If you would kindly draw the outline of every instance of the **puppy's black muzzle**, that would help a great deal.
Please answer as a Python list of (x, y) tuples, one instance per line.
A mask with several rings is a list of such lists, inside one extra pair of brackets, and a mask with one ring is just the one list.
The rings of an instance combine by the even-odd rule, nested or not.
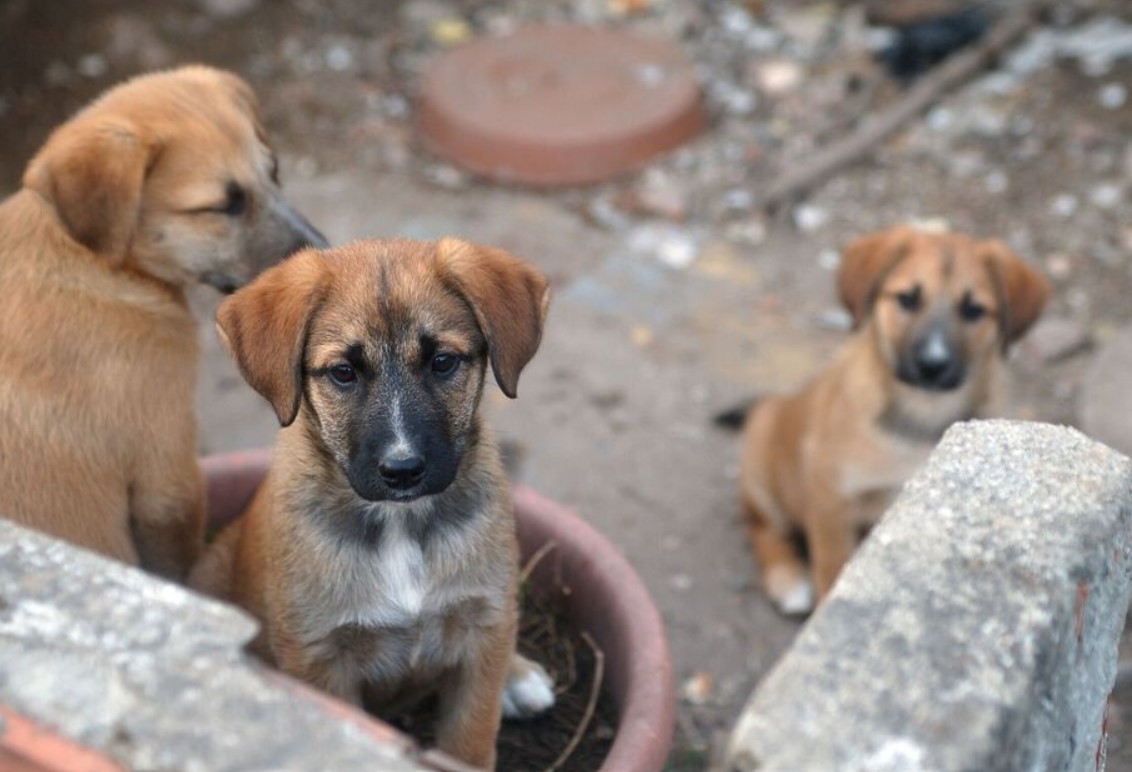
[(961, 352), (944, 330), (934, 328), (915, 341), (898, 363), (897, 374), (901, 381), (918, 388), (931, 391), (947, 391), (955, 389), (963, 384), (966, 374), (966, 364)]
[(309, 247), (320, 249), (328, 248), (330, 244), (324, 235), (301, 214), (288, 205), (284, 205), (284, 216), (294, 233), (294, 237), (289, 248), (285, 251), (287, 256)]

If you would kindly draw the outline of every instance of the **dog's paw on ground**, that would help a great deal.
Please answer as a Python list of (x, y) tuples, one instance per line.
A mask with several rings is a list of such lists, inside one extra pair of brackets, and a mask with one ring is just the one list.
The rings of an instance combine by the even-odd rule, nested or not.
[(544, 669), (536, 663), (524, 660), (524, 667), (512, 667), (512, 674), (503, 694), (502, 711), (504, 719), (525, 719), (534, 717), (553, 707), (555, 702), (554, 683)]
[(814, 605), (815, 597), (812, 583), (807, 576), (798, 574), (794, 567), (781, 566), (771, 569), (766, 578), (767, 593), (782, 614), (789, 616), (802, 616), (812, 612)]

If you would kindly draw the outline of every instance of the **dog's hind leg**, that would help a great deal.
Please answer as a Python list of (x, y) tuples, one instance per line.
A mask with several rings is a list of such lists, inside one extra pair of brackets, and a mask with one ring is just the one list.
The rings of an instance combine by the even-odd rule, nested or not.
[(812, 610), (814, 603), (814, 593), (808, 570), (798, 553), (789, 535), (776, 523), (765, 515), (744, 492), (743, 503), (747, 534), (762, 574), (764, 590), (783, 614), (794, 616), (807, 614)]

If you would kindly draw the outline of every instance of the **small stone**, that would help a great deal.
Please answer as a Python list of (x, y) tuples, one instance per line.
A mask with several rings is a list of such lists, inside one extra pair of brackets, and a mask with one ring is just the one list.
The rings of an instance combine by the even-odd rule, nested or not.
[(1123, 107), (1127, 101), (1127, 89), (1122, 83), (1115, 82), (1104, 85), (1098, 92), (1098, 101), (1101, 106), (1109, 110), (1117, 110)]
[(647, 347), (654, 340), (654, 333), (650, 327), (643, 325), (634, 325), (630, 332), (630, 338), (635, 345), (642, 348)]
[(955, 118), (954, 113), (951, 109), (941, 105), (934, 108), (929, 112), (926, 118), (927, 126), (933, 131), (942, 133), (950, 130), (955, 124)]
[(826, 249), (821, 251), (818, 257), (818, 261), (821, 268), (827, 271), (836, 271), (839, 267), (841, 263), (841, 255), (839, 251), (832, 249)]
[(345, 46), (341, 44), (335, 44), (330, 47), (326, 54), (326, 63), (328, 68), (337, 72), (344, 72), (350, 69), (353, 65), (354, 61), (354, 57), (350, 50)]
[(1086, 311), (1090, 303), (1089, 294), (1084, 288), (1078, 287), (1073, 287), (1065, 293), (1065, 299), (1070, 308), (1080, 312)]
[(755, 25), (755, 21), (747, 10), (731, 3), (722, 6), (720, 10), (719, 21), (724, 31), (738, 37), (746, 35)]
[(1095, 187), (1090, 193), (1090, 200), (1093, 205), (1100, 209), (1107, 210), (1115, 209), (1121, 202), (1123, 197), (1122, 189), (1119, 185), (1111, 183), (1105, 183)]
[(852, 329), (853, 323), (852, 317), (845, 309), (839, 308), (832, 308), (819, 313), (814, 322), (818, 328), (838, 332), (846, 332)]
[(618, 231), (627, 229), (630, 225), (631, 221), (619, 206), (620, 198), (613, 195), (608, 190), (595, 196), (587, 204), (584, 211), (586, 218), (596, 225), (607, 230)]
[(435, 22), (430, 29), (430, 37), (437, 44), (443, 46), (453, 46), (470, 40), (473, 35), (470, 25), (462, 19), (457, 17), (450, 17)]
[(483, 27), (489, 35), (498, 36), (514, 33), (520, 26), (520, 21), (513, 16), (496, 10), (490, 11), (485, 11), (484, 16), (481, 21)]
[(629, 208), (649, 214), (658, 215), (670, 220), (679, 221), (684, 220), (688, 213), (688, 205), (683, 188), (669, 175), (660, 169), (655, 167), (647, 170), (633, 189)]
[(734, 116), (742, 117), (750, 115), (758, 105), (757, 97), (751, 92), (723, 82), (714, 84), (712, 91), (716, 99), (727, 112)]
[(681, 689), (681, 697), (684, 701), (693, 705), (704, 705), (711, 699), (714, 683), (714, 678), (711, 673), (698, 672), (685, 681)]
[(402, 119), (407, 117), (409, 113), (409, 103), (403, 95), (399, 94), (388, 94), (382, 100), (382, 109), (385, 114), (391, 118)]
[(1061, 253), (1056, 253), (1049, 256), (1046, 261), (1046, 269), (1050, 276), (1056, 280), (1063, 280), (1067, 278), (1071, 275), (1073, 268), (1073, 262), (1069, 256)]
[(1007, 175), (1000, 170), (996, 170), (987, 175), (984, 179), (984, 186), (988, 193), (997, 195), (1006, 191), (1009, 186), (1009, 179)]
[(753, 207), (755, 200), (754, 194), (750, 190), (743, 188), (735, 188), (725, 192), (723, 198), (723, 205), (726, 210), (737, 211), (748, 210)]
[(762, 92), (771, 96), (779, 96), (793, 91), (802, 83), (804, 76), (802, 68), (791, 60), (785, 59), (773, 59), (756, 64), (754, 70), (755, 81)]
[(86, 78), (95, 79), (102, 77), (108, 72), (109, 66), (105, 57), (97, 53), (92, 53), (81, 57), (77, 65), (78, 72)]
[(821, 228), (827, 223), (829, 215), (827, 211), (815, 205), (809, 204), (802, 204), (795, 208), (793, 212), (793, 220), (796, 227), (800, 230), (807, 233), (813, 232)]
[(209, 15), (216, 18), (231, 19), (246, 15), (256, 8), (259, 0), (201, 0), (200, 6)]
[(681, 592), (687, 591), (693, 587), (694, 581), (692, 577), (686, 574), (681, 573), (671, 576), (670, 583), (674, 590)]
[(1077, 212), (1079, 205), (1079, 201), (1077, 197), (1071, 194), (1060, 194), (1055, 197), (1051, 203), (1050, 208), (1051, 213), (1059, 217), (1068, 218), (1072, 216)]
[(774, 20), (777, 26), (795, 43), (805, 49), (814, 49), (826, 35), (834, 18), (836, 10), (831, 3), (788, 4), (785, 11), (777, 15)]
[(448, 189), (462, 189), (468, 184), (468, 175), (454, 167), (443, 164), (436, 164), (425, 168), (424, 175), (428, 181), (440, 187)]
[(400, 23), (417, 34), (422, 34), (430, 29), (439, 22), (453, 16), (453, 7), (443, 0), (408, 0), (398, 10)]
[(666, 265), (676, 269), (685, 269), (695, 261), (698, 251), (698, 239), (686, 229), (667, 223), (656, 222), (644, 224), (634, 229), (629, 235), (629, 247), (635, 252), (652, 255)]
[(726, 227), (724, 233), (726, 239), (736, 243), (754, 246), (764, 243), (768, 235), (766, 224), (760, 219), (748, 219), (730, 223)]
[(657, 0), (609, 0), (608, 6), (611, 14), (615, 16), (625, 16), (644, 12), (649, 10), (655, 6)]

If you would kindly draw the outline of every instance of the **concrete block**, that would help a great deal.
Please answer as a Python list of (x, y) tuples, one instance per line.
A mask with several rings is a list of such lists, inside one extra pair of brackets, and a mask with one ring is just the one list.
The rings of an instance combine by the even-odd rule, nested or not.
[[(0, 519), (0, 705), (106, 756), (128, 770), (321, 770), (378, 769), (390, 772), (436, 769), (417, 762), (408, 740), (381, 725), (359, 721), (294, 688), (249, 659), (241, 650), (257, 630), (253, 620), (234, 608), (208, 600), (132, 568), (102, 558)], [(78, 767), (57, 759), (58, 770)], [(4, 722), (0, 720), (0, 746), (4, 739)]]
[(1093, 770), (1104, 753), (1102, 724), (1116, 672), (1117, 648), (1132, 585), (1132, 461), (1073, 430), (1040, 424), (988, 421), (954, 426), (847, 567), (834, 590), (750, 700), (732, 735), (727, 764), (733, 770), (903, 772), (919, 770)]

